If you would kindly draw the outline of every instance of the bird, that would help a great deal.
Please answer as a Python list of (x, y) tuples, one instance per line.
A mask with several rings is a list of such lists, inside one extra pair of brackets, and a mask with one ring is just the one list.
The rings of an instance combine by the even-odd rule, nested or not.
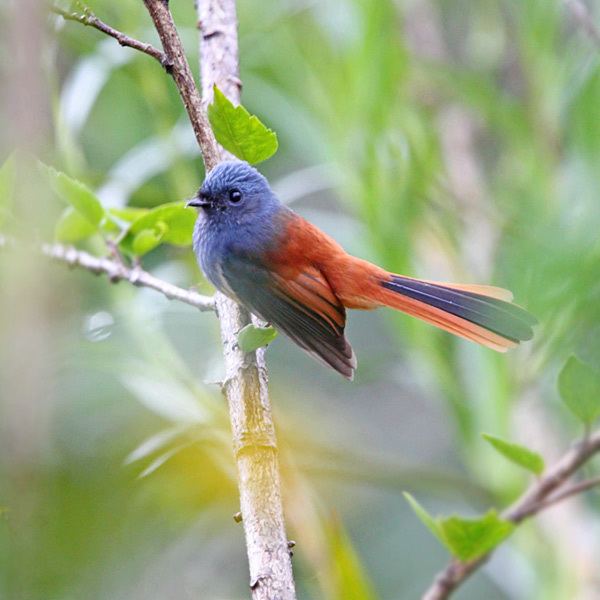
[(302, 349), (349, 380), (353, 379), (357, 364), (356, 356), (345, 334), (346, 309), (371, 309), (389, 307), (416, 317), (446, 331), (502, 353), (533, 337), (535, 319), (529, 312), (511, 302), (512, 294), (508, 290), (491, 286), (435, 282), (393, 273), (367, 261), (348, 254), (337, 241), (286, 206), (276, 197), (267, 180), (257, 169), (244, 161), (229, 160), (220, 163), (208, 173), (199, 190), (186, 204), (199, 210), (193, 233), (193, 248), (200, 267), (207, 278), (218, 290), (285, 334)]

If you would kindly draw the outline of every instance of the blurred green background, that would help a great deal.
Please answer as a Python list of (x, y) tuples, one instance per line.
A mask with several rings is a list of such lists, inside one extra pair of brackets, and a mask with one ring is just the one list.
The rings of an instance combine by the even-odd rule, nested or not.
[[(434, 513), (472, 515), (509, 504), (527, 485), (528, 477), (502, 459), (479, 437), (483, 431), (525, 443), (552, 461), (581, 433), (556, 393), (556, 375), (570, 353), (600, 367), (600, 47), (573, 15), (574, 2), (530, 0), (341, 0), (305, 1), (250, 0), (239, 3), (241, 72), (244, 105), (278, 133), (281, 150), (261, 167), (282, 199), (359, 255), (394, 271), (430, 279), (490, 283), (508, 288), (540, 321), (534, 342), (501, 356), (390, 311), (351, 314), (348, 331), (360, 363), (352, 385), (310, 359), (281, 336), (268, 350), (271, 396), (278, 424), (289, 538), (298, 541), (293, 560), (299, 594), (302, 599), (417, 599), (449, 556), (409, 509), (401, 494), (407, 489)], [(0, 251), (0, 597), (12, 600), (173, 599), (238, 600), (249, 596), (242, 528), (230, 517), (239, 509), (226, 409), (215, 382), (223, 374), (216, 318), (157, 295), (46, 262), (33, 253)], [(48, 15), (42, 2), (5, 0), (0, 7), (0, 161), (17, 146), (90, 185), (106, 205), (148, 207), (189, 197), (203, 180), (201, 159), (174, 85), (155, 62), (89, 29)], [(600, 503), (593, 493), (567, 502), (522, 527), (455, 597), (463, 599), (590, 599), (600, 597)], [(32, 245), (51, 238), (62, 204), (38, 181), (24, 172), (5, 232)], [(189, 250), (162, 246), (145, 256), (142, 264), (163, 279), (210, 293)], [(95, 0), (88, 4), (101, 19), (139, 38), (157, 42), (142, 2)], [(192, 65), (197, 74), (197, 28), (192, 1), (170, 2)], [(107, 251), (95, 237), (81, 246), (98, 255)], [(600, 1), (587, 2), (592, 21), (600, 22)]]

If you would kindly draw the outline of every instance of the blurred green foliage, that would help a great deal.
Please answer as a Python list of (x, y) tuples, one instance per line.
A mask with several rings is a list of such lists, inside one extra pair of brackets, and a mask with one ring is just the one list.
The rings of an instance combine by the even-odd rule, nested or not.
[(571, 356), (559, 374), (558, 385), (561, 396), (567, 406), (573, 414), (589, 427), (600, 417), (600, 372)]
[[(572, 353), (584, 363), (569, 362), (558, 386), (569, 408), (584, 400), (579, 390), (600, 366), (600, 51), (559, 0), (408, 1), (328, 0), (319, 3), (252, 1), (239, 3), (241, 72), (244, 106), (278, 133), (279, 152), (261, 167), (282, 199), (343, 243), (349, 251), (398, 272), (433, 279), (488, 283), (505, 287), (540, 320), (533, 343), (501, 356), (389, 311), (350, 314), (349, 334), (360, 362), (355, 383), (346, 384), (279, 337), (268, 350), (271, 396), (277, 413), (289, 534), (298, 543), (293, 561), (301, 598), (417, 598), (448, 557), (400, 498), (408, 488), (442, 514), (486, 511), (506, 504), (525, 488), (528, 475), (485, 446), (481, 432), (536, 448), (549, 462), (581, 432), (581, 424), (568, 416), (557, 389), (558, 372)], [(23, 275), (32, 263), (0, 252), (0, 399), (2, 440), (19, 440), (2, 446), (0, 480), (0, 597), (21, 600), (87, 598), (247, 598), (247, 579), (241, 528), (230, 518), (238, 509), (226, 411), (215, 383), (222, 377), (219, 334), (214, 318), (150, 293), (42, 264), (32, 285)], [(55, 172), (60, 199), (32, 193), (28, 176), (16, 177), (16, 210), (7, 212), (10, 165), (0, 172), (0, 225), (5, 233), (49, 240), (53, 234), (99, 255), (108, 251), (93, 226), (143, 258), (143, 266), (171, 282), (210, 291), (187, 248), (194, 212), (182, 206), (203, 180), (201, 160), (175, 88), (160, 66), (94, 31), (48, 15), (43, 45), (51, 134), (38, 158), (88, 187), (87, 191)], [(598, 500), (592, 495), (561, 507), (564, 516), (517, 529), (498, 555), (456, 598), (571, 598), (597, 595), (598, 536)], [(142, 3), (93, 0), (89, 5), (102, 19), (136, 37), (158, 43)], [(193, 2), (171, 2), (193, 69), (197, 75), (197, 34)], [(10, 74), (14, 2), (0, 6), (2, 81)], [(600, 3), (588, 2), (592, 21), (599, 22)], [(26, 403), (29, 385), (37, 386), (34, 405)], [(0, 113), (1, 130), (10, 128), (8, 111)], [(13, 148), (0, 142), (2, 162)], [(30, 337), (34, 352), (19, 354)], [(597, 403), (594, 383), (585, 397)]]

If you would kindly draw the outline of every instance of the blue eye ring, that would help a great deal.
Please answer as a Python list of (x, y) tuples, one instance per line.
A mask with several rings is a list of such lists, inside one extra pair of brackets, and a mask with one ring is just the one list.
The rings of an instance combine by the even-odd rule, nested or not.
[(229, 190), (229, 201), (234, 204), (239, 203), (242, 199), (242, 194), (240, 190), (236, 188)]

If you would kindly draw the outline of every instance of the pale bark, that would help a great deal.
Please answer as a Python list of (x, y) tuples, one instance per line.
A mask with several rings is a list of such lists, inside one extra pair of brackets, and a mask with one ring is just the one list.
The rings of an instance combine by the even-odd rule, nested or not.
[[(267, 374), (263, 349), (251, 354), (242, 353), (237, 344), (237, 333), (251, 321), (249, 313), (218, 292), (216, 298), (222, 337), (226, 374), (223, 390), (228, 402), (237, 465), (241, 515), (245, 533), (250, 572), (250, 583), (253, 600), (291, 600), (296, 597), (283, 513), (275, 432), (267, 386)], [(212, 99), (214, 83), (234, 104), (239, 104), (241, 87), (239, 73), (236, 8), (234, 0), (200, 0), (198, 7), (200, 38), (200, 56), (203, 105), (207, 105)]]

